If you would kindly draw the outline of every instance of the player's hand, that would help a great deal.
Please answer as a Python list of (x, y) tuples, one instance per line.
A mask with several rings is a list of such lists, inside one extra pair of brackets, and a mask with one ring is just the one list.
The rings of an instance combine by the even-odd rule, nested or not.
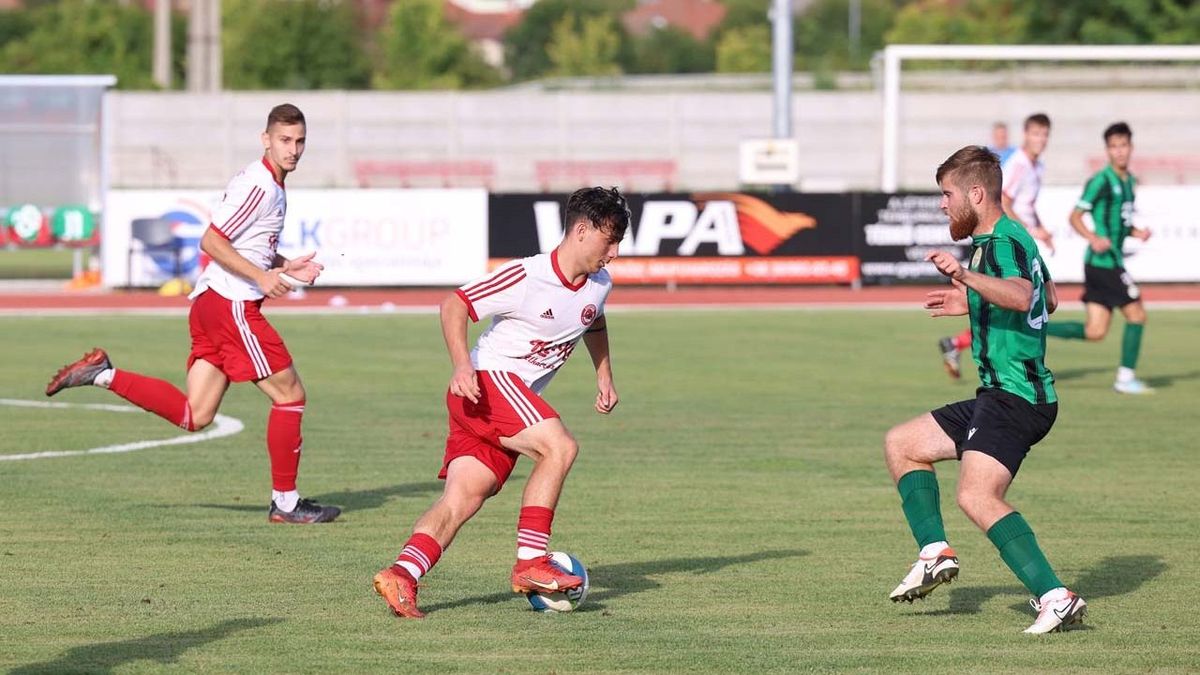
[(965, 270), (954, 256), (944, 251), (936, 250), (926, 254), (925, 260), (932, 262), (941, 274), (955, 280), (961, 280), (965, 274)]
[(476, 372), (471, 366), (463, 366), (455, 369), (450, 383), (449, 390), (453, 395), (466, 398), (473, 403), (478, 403), (480, 399), (481, 393), (478, 383)]
[(263, 273), (258, 280), (257, 284), (261, 292), (266, 296), (273, 299), (278, 298), (293, 290), (292, 286), (280, 278), (280, 274), (284, 271), (283, 268), (274, 268)]
[(1037, 240), (1045, 244), (1050, 253), (1054, 255), (1055, 249), (1052, 234), (1046, 229), (1042, 227), (1038, 227), (1031, 231), (1032, 236)]
[(1136, 228), (1132, 228), (1130, 235), (1142, 241), (1147, 241), (1151, 236), (1151, 231), (1147, 229)]
[(1112, 246), (1111, 241), (1105, 237), (1097, 237), (1092, 238), (1089, 243), (1090, 248), (1096, 253), (1104, 253), (1110, 250)]
[(952, 280), (953, 287), (949, 289), (938, 290), (927, 293), (924, 305), (925, 309), (929, 311), (931, 317), (954, 316), (964, 315), (968, 313), (968, 303), (965, 285), (956, 280)]
[(324, 268), (323, 264), (318, 263), (313, 259), (317, 253), (313, 252), (287, 261), (283, 266), (282, 271), (300, 281), (310, 284), (314, 283)]
[(618, 395), (611, 382), (600, 382), (598, 385), (598, 394), (596, 400), (595, 407), (597, 411), (602, 414), (609, 414), (617, 405), (619, 401)]

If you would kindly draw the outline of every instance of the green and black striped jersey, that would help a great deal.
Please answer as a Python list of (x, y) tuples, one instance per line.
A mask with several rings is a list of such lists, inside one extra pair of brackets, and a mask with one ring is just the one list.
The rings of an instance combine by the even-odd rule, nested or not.
[(1109, 164), (1089, 179), (1076, 206), (1080, 211), (1091, 212), (1095, 235), (1111, 240), (1112, 247), (1104, 253), (1097, 253), (1088, 246), (1085, 256), (1085, 265), (1111, 269), (1123, 267), (1123, 243), (1132, 228), (1135, 178), (1128, 172), (1123, 180)]
[(1001, 308), (987, 301), (971, 288), (967, 290), (972, 337), (972, 353), (978, 369), (982, 387), (1000, 389), (1021, 397), (1033, 404), (1043, 404), (1057, 401), (1053, 376), (1044, 362), (1048, 316), (1046, 290), (1049, 274), (1034, 241), (1023, 226), (1006, 216), (1001, 216), (992, 233), (974, 236), (970, 268), (973, 272), (999, 278), (1021, 277), (1032, 283), (1032, 302), (1028, 313)]

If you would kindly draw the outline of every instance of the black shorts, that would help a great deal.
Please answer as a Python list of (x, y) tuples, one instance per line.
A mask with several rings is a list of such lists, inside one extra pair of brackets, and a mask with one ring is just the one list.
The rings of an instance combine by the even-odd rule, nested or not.
[(1035, 405), (1016, 395), (999, 389), (980, 388), (975, 399), (951, 403), (930, 413), (946, 434), (954, 441), (959, 460), (965, 450), (979, 451), (994, 458), (1006, 467), (1014, 477), (1029, 450), (1049, 432), (1057, 416), (1057, 403)]
[(1110, 309), (1127, 305), (1140, 299), (1140, 290), (1123, 267), (1111, 268), (1098, 267), (1084, 264), (1085, 278), (1084, 293), (1082, 297), (1083, 302), (1099, 304)]

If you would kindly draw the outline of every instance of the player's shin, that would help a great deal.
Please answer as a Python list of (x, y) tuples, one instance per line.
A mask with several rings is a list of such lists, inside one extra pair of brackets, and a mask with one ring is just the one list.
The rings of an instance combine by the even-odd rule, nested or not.
[(1066, 339), (1074, 339), (1081, 340), (1085, 339), (1085, 327), (1082, 322), (1074, 321), (1052, 321), (1046, 324), (1046, 332), (1049, 336)]
[[(268, 419), (267, 430), (267, 445), (270, 460), (273, 490), (278, 493), (296, 493), (296, 480), (302, 447), (301, 425), (305, 404), (304, 400), (288, 403), (277, 403), (272, 406)], [(280, 504), (280, 509), (289, 510), (285, 504)]]
[(936, 475), (933, 471), (917, 470), (905, 473), (896, 484), (902, 500), (903, 510), (917, 544), (923, 548), (931, 544), (947, 541), (940, 509), (940, 495)]
[(1038, 597), (1052, 590), (1063, 586), (1040, 549), (1033, 532), (1021, 515), (1014, 511), (1003, 517), (988, 529), (987, 536), (999, 551), (1002, 559), (1031, 593)]
[(1144, 328), (1144, 324), (1136, 323), (1127, 323), (1125, 326), (1122, 343), (1121, 358), (1121, 366), (1132, 371), (1136, 369), (1139, 355)]

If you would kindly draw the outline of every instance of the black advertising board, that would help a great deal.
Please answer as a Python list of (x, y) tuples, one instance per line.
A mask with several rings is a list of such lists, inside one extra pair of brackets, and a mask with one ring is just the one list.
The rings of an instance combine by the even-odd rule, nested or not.
[[(844, 194), (788, 194), (772, 195), (732, 192), (628, 194), (632, 222), (617, 259), (608, 267), (618, 283), (699, 283), (703, 284), (852, 283), (858, 279), (858, 259), (854, 256), (853, 195)], [(562, 235), (562, 215), (568, 196), (564, 194), (493, 194), (489, 201), (489, 255), (494, 262), (546, 252), (558, 244)]]
[(861, 262), (861, 277), (864, 284), (882, 284), (945, 281), (933, 265), (925, 261), (925, 256), (932, 250), (940, 249), (951, 253), (961, 260), (965, 260), (969, 253), (970, 241), (955, 242), (950, 237), (947, 216), (940, 211), (941, 196), (936, 194), (898, 194), (858, 193), (857, 241), (854, 250)]

